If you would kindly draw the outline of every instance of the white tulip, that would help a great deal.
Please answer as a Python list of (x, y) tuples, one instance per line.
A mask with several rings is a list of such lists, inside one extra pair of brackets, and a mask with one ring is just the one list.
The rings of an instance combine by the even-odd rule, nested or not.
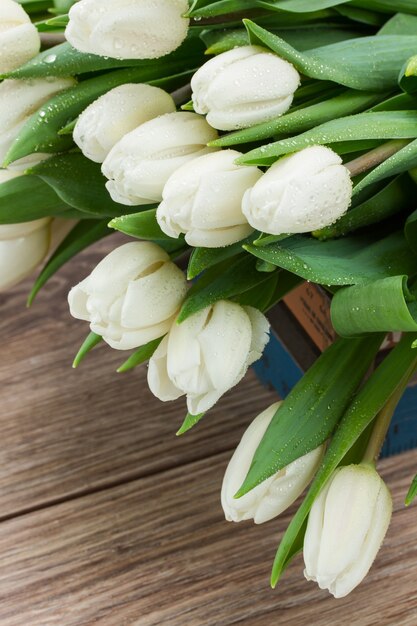
[(234, 162), (242, 153), (232, 150), (224, 150), (199, 157), (186, 164), (174, 172), (165, 185), (163, 192), (163, 201), (157, 209), (157, 220), (161, 228), (168, 236), (176, 238), (183, 232), (188, 244), (196, 247), (200, 246), (213, 248), (226, 246), (241, 240), (248, 236), (253, 230), (243, 215), (241, 208), (242, 199), (245, 191), (256, 183), (262, 174), (258, 168), (237, 166)]
[(224, 393), (234, 386), (242, 379), (250, 365), (260, 357), (268, 340), (269, 324), (264, 315), (256, 309), (227, 301), (219, 301), (186, 319), (183, 323), (173, 325), (168, 335), (163, 340), (149, 362), (148, 383), (153, 394), (163, 401), (173, 400), (186, 394), (188, 410), (193, 415), (203, 413), (211, 408)]
[[(45, 257), (48, 251), (50, 242), (50, 219), (46, 218), (24, 223), (5, 225), (0, 225), (0, 291), (15, 285), (28, 276)], [(4, 171), (0, 171), (0, 184), (18, 175), (16, 174), (6, 175)]]
[(176, 106), (171, 96), (161, 89), (145, 84), (125, 84), (111, 90), (89, 105), (79, 117), (73, 132), (73, 139), (86, 157), (95, 162), (102, 163), (115, 145), (127, 134), (142, 124), (160, 115), (175, 112)]
[(257, 525), (269, 521), (283, 512), (299, 497), (313, 477), (321, 461), (325, 446), (320, 446), (303, 456), (297, 459), (261, 483), (241, 498), (235, 499), (234, 496), (243, 483), (248, 472), (257, 448), (281, 402), (277, 402), (256, 417), (245, 432), (228, 465), (223, 481), (221, 493), (221, 502), (227, 521), (239, 522), (245, 520), (253, 519)]
[(0, 5), (0, 73), (4, 74), (13, 71), (25, 63), (38, 54), (41, 45), (39, 33), (20, 4), (12, 0), (1, 0)]
[(304, 233), (323, 228), (333, 223), (347, 211), (351, 201), (352, 185), (348, 169), (343, 166), (341, 158), (329, 148), (322, 146), (312, 146), (282, 158), (273, 165), (252, 188), (245, 193), (242, 205), (242, 210), (248, 221), (254, 228), (263, 232), (276, 235), (287, 233)]
[(31, 115), (35, 113), (42, 105), (59, 92), (74, 85), (75, 81), (72, 79), (35, 79), (31, 80), (5, 80), (0, 85), (0, 163), (4, 160), (8, 151), (19, 132)]
[(300, 84), (300, 76), (293, 66), (270, 51), (258, 46), (244, 46), (222, 53), (205, 63), (194, 75), (191, 82), (194, 108), (197, 113), (206, 114), (208, 123), (219, 130), (233, 130), (252, 126), (275, 118), (286, 112), (291, 105), (294, 94)]
[(189, 10), (188, 0), (117, 0), (80, 0), (69, 10), (69, 22), (65, 34), (67, 39), (72, 46), (80, 51), (107, 57), (122, 59), (143, 59), (158, 58), (168, 54), (177, 49), (187, 36), (189, 20), (182, 16)]
[(150, 242), (130, 242), (115, 249), (100, 262), (88, 277), (71, 290), (68, 297), (71, 314), (76, 318), (90, 322), (91, 330), (102, 337), (113, 349), (125, 350), (141, 346), (167, 333), (173, 323), (186, 292), (186, 280), (184, 274), (169, 258), (168, 254), (160, 247)]
[(181, 166), (196, 157), (216, 150), (207, 147), (207, 143), (217, 137), (217, 133), (206, 123), (205, 119), (193, 113), (185, 112), (178, 112), (164, 115), (143, 124), (125, 136), (116, 144), (107, 157), (102, 166), (103, 173), (110, 181), (105, 185), (114, 201), (131, 206), (154, 203), (162, 201), (162, 192), (165, 184), (173, 172)]
[(381, 546), (389, 525), (392, 511), (392, 499), (389, 490), (374, 468), (367, 464), (345, 466), (338, 469), (315, 501), (310, 513), (304, 543), (305, 577), (318, 583), (320, 588), (326, 589), (337, 598), (346, 596), (363, 580), (370, 568)]

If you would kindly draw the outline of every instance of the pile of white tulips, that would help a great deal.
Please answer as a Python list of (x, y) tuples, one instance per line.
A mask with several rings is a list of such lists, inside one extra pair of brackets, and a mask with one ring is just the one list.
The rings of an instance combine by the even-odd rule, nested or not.
[[(0, 290), (8, 289), (29, 275), (51, 252), (55, 269), (114, 228), (137, 239), (114, 249), (68, 293), (71, 316), (88, 322), (91, 332), (80, 352), (82, 359), (101, 339), (117, 351), (135, 350), (124, 366), (128, 369), (148, 360), (148, 382), (151, 393), (164, 402), (185, 396), (188, 414), (180, 433), (189, 429), (244, 377), (249, 367), (262, 356), (269, 339), (269, 323), (265, 313), (304, 278), (329, 287), (334, 296), (334, 324), (353, 326), (313, 367), (285, 401), (270, 406), (250, 424), (228, 465), (220, 494), (226, 520), (268, 522), (283, 512), (312, 484), (278, 551), (273, 577), (274, 585), (291, 557), (292, 543), (304, 531), (305, 577), (340, 598), (351, 592), (367, 574), (383, 541), (393, 512), (391, 494), (374, 467), (397, 401), (417, 365), (411, 346), (417, 327), (412, 308), (405, 323), (404, 307), (415, 297), (412, 280), (417, 273), (412, 214), (404, 191), (417, 179), (415, 64), (407, 62), (417, 41), (404, 22), (417, 19), (414, 9), (405, 21), (362, 3), (376, 17), (366, 27), (352, 15), (338, 11), (342, 2), (326, 3), (323, 30), (314, 31), (318, 1), (299, 15), (299, 47), (285, 40), (286, 8), (274, 0), (256, 12), (258, 2), (248, 3), (236, 14), (236, 3), (180, 0), (69, 0), (69, 15), (37, 14), (36, 2), (1, 0), (0, 7), (0, 214)], [(378, 401), (367, 402), (368, 385), (360, 386), (386, 331), (409, 332), (369, 381), (391, 380), (378, 386)], [(385, 282), (410, 276), (410, 293), (401, 281), (404, 300), (385, 313), (394, 286)], [(69, 236), (51, 244), (51, 230), (64, 218), (73, 228)], [(49, 49), (39, 33), (56, 29), (67, 41)], [(31, 300), (50, 275), (48, 262), (36, 281)], [(353, 36), (361, 49), (370, 51), (369, 67), (365, 73), (366, 55), (348, 47)], [(301, 46), (301, 37), (329, 37), (321, 44)], [(335, 18), (351, 30), (345, 41), (333, 23)], [(378, 47), (385, 36), (389, 52), (383, 55)], [(380, 77), (381, 89), (374, 88), (373, 71)], [(50, 0), (50, 11), (56, 13), (60, 3)], [(375, 23), (383, 27), (377, 38)]]

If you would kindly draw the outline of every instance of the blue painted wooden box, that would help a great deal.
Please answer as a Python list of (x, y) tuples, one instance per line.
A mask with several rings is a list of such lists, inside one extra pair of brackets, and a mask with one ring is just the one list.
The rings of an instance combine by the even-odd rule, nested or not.
[[(280, 397), (285, 398), (296, 383), (319, 355), (326, 345), (318, 346), (319, 341), (313, 341), (306, 325), (302, 325), (295, 316), (290, 302), (284, 302), (274, 308), (269, 316), (272, 328), (270, 341), (266, 348), (262, 359), (253, 366), (256, 373), (263, 383), (276, 389)], [(382, 450), (382, 456), (388, 456), (417, 447), (417, 383), (415, 379), (407, 389), (400, 402), (393, 418), (389, 432)], [(326, 343), (331, 342), (330, 329), (325, 327), (326, 314), (315, 316), (313, 311), (314, 307), (309, 307), (308, 315), (312, 314), (317, 328), (321, 328)], [(321, 312), (323, 313), (323, 300), (320, 301)], [(292, 299), (292, 305), (297, 297), (297, 293)], [(301, 297), (305, 299), (305, 291)], [(321, 322), (316, 321), (321, 317)]]

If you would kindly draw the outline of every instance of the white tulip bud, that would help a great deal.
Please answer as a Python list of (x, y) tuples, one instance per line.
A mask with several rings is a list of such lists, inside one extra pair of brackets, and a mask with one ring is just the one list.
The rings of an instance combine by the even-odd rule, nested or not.
[(87, 107), (78, 119), (73, 134), (74, 140), (85, 156), (94, 162), (102, 163), (115, 145), (127, 134), (142, 124), (160, 115), (175, 112), (176, 106), (171, 96), (161, 89), (145, 84), (125, 84), (111, 90), (99, 98)]
[(81, 0), (72, 6), (69, 12), (69, 22), (65, 34), (68, 41), (77, 50), (102, 56), (121, 59), (149, 59), (158, 58), (168, 54), (177, 49), (187, 36), (189, 20), (182, 16), (189, 10), (188, 0), (125, 0), (117, 2), (113, 0)]
[(323, 445), (297, 459), (264, 481), (241, 498), (235, 499), (234, 496), (243, 483), (248, 472), (257, 448), (281, 402), (277, 402), (264, 411), (254, 419), (245, 432), (228, 465), (223, 481), (221, 493), (221, 503), (227, 520), (236, 522), (253, 519), (256, 524), (267, 522), (285, 511), (301, 494), (312, 479), (320, 464), (324, 449)]
[(258, 168), (237, 166), (234, 162), (242, 153), (232, 150), (225, 150), (198, 157), (175, 171), (168, 180), (163, 191), (163, 201), (157, 209), (157, 219), (161, 228), (168, 236), (176, 238), (183, 232), (188, 244), (196, 247), (200, 246), (213, 248), (226, 246), (241, 240), (248, 236), (253, 230), (242, 213), (241, 205), (244, 192), (255, 184), (262, 174)]
[(90, 322), (90, 330), (101, 336), (113, 349), (126, 350), (141, 346), (167, 333), (173, 323), (186, 292), (186, 278), (161, 247), (149, 242), (130, 242), (115, 249), (100, 262), (88, 277), (71, 290), (68, 297), (71, 314), (76, 318)]
[[(45, 257), (48, 251), (50, 243), (50, 218), (46, 218), (18, 224), (0, 225), (0, 291), (15, 285), (28, 276)], [(19, 172), (11, 172), (7, 170), (0, 170), (0, 184), (19, 176)]]
[(188, 411), (194, 415), (206, 412), (216, 403), (219, 398), (241, 380), (252, 363), (259, 359), (268, 340), (269, 324), (266, 318), (259, 310), (227, 301), (219, 301), (186, 319), (183, 323), (173, 325), (168, 335), (163, 340), (149, 362), (148, 383), (153, 394), (163, 401), (173, 400), (183, 395), (187, 396)]
[(275, 118), (286, 112), (289, 108), (300, 82), (300, 76), (293, 66), (270, 51), (258, 46), (243, 46), (223, 53), (205, 63), (194, 75), (191, 82), (194, 108), (197, 113), (206, 114), (208, 123), (219, 130), (234, 130), (252, 126)]
[(6, 80), (0, 83), (0, 163), (4, 160), (8, 151), (19, 132), (31, 115), (35, 113), (42, 105), (59, 92), (74, 85), (75, 81), (72, 79), (35, 79), (31, 80)]
[(16, 69), (38, 54), (41, 45), (39, 33), (20, 4), (12, 0), (1, 0), (0, 5), (0, 73), (7, 73)]
[(263, 232), (276, 235), (287, 233), (304, 233), (323, 228), (333, 223), (347, 211), (351, 201), (352, 185), (348, 169), (343, 166), (341, 158), (329, 148), (322, 146), (312, 146), (282, 158), (273, 165), (252, 188), (245, 193), (242, 205), (242, 210), (248, 221), (254, 228)]
[(392, 511), (392, 499), (389, 491), (384, 482), (373, 467), (363, 464), (346, 466), (338, 469), (315, 501), (310, 513), (304, 543), (305, 577), (318, 583), (320, 589), (326, 589), (337, 598), (345, 597), (361, 582), (368, 572), (381, 546), (389, 525)]
[(218, 135), (206, 122), (204, 118), (190, 112), (178, 112), (160, 116), (143, 124), (123, 137), (114, 147), (105, 160), (102, 167), (103, 173), (110, 181), (105, 185), (114, 201), (130, 206), (160, 202), (164, 186), (171, 174), (181, 166), (196, 157), (216, 150), (207, 147), (207, 143), (215, 139)]

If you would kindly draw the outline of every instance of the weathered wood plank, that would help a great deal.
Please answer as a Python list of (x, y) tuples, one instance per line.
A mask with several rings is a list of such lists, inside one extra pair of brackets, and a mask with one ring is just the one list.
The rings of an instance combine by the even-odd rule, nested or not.
[[(417, 452), (412, 452), (383, 462), (384, 475), (395, 492), (396, 510), (386, 542), (366, 581), (350, 597), (337, 601), (311, 583), (303, 580), (301, 559), (294, 563), (278, 589), (273, 591), (268, 588), (269, 569), (278, 537), (288, 522), (289, 516), (259, 527), (247, 523), (232, 525), (223, 521), (219, 501), (220, 482), (229, 453), (219, 455), (14, 519), (0, 523), (0, 623), (4, 626), (76, 626), (97, 624), (108, 626), (212, 626), (281, 624), (287, 626), (352, 626), (414, 626), (417, 622), (417, 597), (415, 591), (415, 566), (417, 555), (415, 509), (405, 510), (400, 504), (417, 462)], [(245, 402), (245, 393), (238, 394)]]
[(9, 294), (0, 294), (0, 365), (1, 399), (0, 429), (2, 440), (0, 451), (0, 519), (101, 488), (182, 464), (230, 449), (235, 446), (244, 427), (256, 414), (275, 399), (275, 395), (261, 387), (252, 373), (244, 382), (246, 402), (242, 404), (239, 394), (233, 391), (215, 408), (195, 430), (182, 438), (176, 438), (175, 434), (185, 414), (185, 403), (181, 400), (175, 403), (161, 403), (147, 390), (145, 365), (122, 376), (114, 371), (126, 358), (126, 353), (112, 350), (106, 346), (98, 347), (77, 370), (71, 370), (71, 360), (88, 332), (88, 324), (71, 319), (65, 297), (70, 287), (85, 276), (104, 254), (120, 242), (121, 238), (116, 236), (108, 239), (81, 255), (57, 275), (39, 296), (32, 310), (25, 310), (25, 297), (29, 289), (30, 280)]

